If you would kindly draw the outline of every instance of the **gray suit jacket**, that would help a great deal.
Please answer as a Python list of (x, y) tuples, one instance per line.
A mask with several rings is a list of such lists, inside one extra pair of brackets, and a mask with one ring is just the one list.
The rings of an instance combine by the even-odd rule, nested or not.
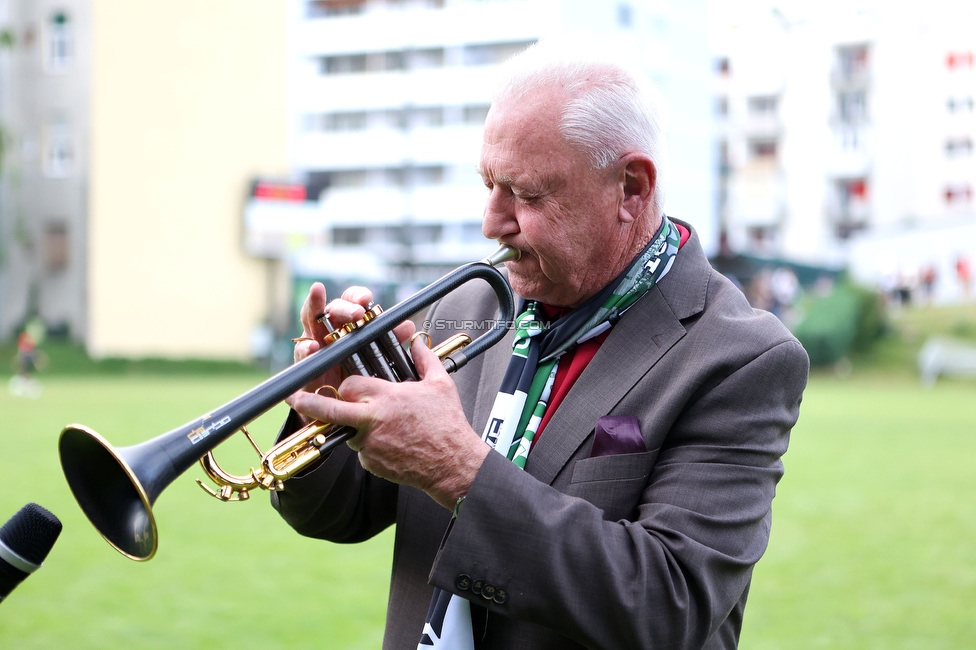
[[(396, 536), (384, 650), (416, 648), (434, 584), (471, 600), (478, 648), (512, 649), (735, 648), (752, 571), (767, 545), (773, 496), (808, 373), (808, 356), (793, 336), (771, 314), (753, 310), (738, 289), (711, 268), (693, 231), (666, 278), (637, 302), (618, 323), (549, 422), (521, 470), (498, 454), (488, 454), (457, 519), (416, 489), (402, 488), (366, 474), (345, 447), (302, 478), (292, 479), (272, 501), (285, 519), (302, 534), (342, 542), (364, 540), (396, 522)], [(511, 335), (454, 375), (464, 407), (475, 431), (482, 432), (511, 352)], [(441, 324), (474, 324), (493, 316), (494, 299), (484, 283), (472, 281), (440, 302), (429, 316), (436, 335), (453, 333), (436, 329)], [(602, 415), (636, 416), (647, 451), (591, 457), (595, 424)]]

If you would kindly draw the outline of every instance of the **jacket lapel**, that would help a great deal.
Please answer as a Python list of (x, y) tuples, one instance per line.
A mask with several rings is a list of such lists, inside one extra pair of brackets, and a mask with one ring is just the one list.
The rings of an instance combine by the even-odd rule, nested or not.
[(608, 414), (625, 395), (686, 332), (681, 320), (700, 312), (704, 307), (708, 275), (712, 270), (693, 230), (691, 237), (676, 258), (674, 267), (660, 284), (641, 297), (617, 324), (556, 411), (527, 459), (525, 470), (545, 483), (551, 483), (593, 431), (597, 419)]

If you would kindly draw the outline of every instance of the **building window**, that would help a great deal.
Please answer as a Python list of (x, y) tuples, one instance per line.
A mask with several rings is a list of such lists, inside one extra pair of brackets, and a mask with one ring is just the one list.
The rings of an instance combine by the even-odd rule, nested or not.
[(471, 242), (480, 243), (484, 241), (483, 227), (481, 222), (467, 222), (460, 225), (460, 242)]
[(365, 54), (343, 55), (322, 57), (320, 69), (322, 74), (329, 75), (340, 74), (361, 73), (367, 71), (367, 57)]
[(63, 11), (57, 11), (51, 14), (47, 23), (45, 67), (49, 73), (61, 73), (66, 72), (72, 61), (74, 45), (73, 41), (72, 24), (68, 14)]
[(842, 77), (846, 79), (862, 74), (867, 70), (869, 61), (869, 49), (867, 44), (859, 44), (857, 45), (850, 45), (837, 48), (837, 61), (838, 69)]
[(407, 124), (407, 116), (404, 110), (400, 109), (389, 109), (380, 112), (378, 115), (378, 125), (382, 127), (398, 130), (402, 130), (406, 128)]
[(947, 101), (947, 108), (950, 113), (972, 113), (974, 109), (974, 100), (972, 96), (966, 97), (950, 97)]
[[(445, 7), (445, 0), (413, 0), (422, 7), (428, 9), (440, 9)], [(410, 4), (410, 0), (386, 0), (386, 5), (389, 7), (399, 8)]]
[(838, 189), (840, 201), (843, 207), (848, 207), (855, 203), (866, 202), (868, 195), (868, 184), (866, 179), (860, 178), (843, 180), (838, 182)]
[(407, 62), (405, 53), (401, 51), (389, 51), (381, 53), (381, 59), (378, 65), (379, 71), (398, 71), (407, 69)]
[(945, 148), (947, 156), (951, 158), (960, 157), (968, 157), (973, 155), (973, 142), (971, 137), (967, 136), (962, 137), (950, 138), (946, 141)]
[(773, 159), (777, 156), (778, 144), (775, 140), (751, 140), (748, 145), (750, 158), (760, 160), (766, 160)]
[(367, 125), (367, 113), (361, 111), (357, 112), (347, 112), (327, 113), (322, 116), (322, 130), (329, 132), (340, 132), (364, 130)]
[(444, 125), (444, 107), (433, 107), (415, 108), (410, 111), (410, 125), (413, 127), (439, 127)]
[(433, 244), (442, 240), (443, 225), (435, 224), (437, 225), (414, 225), (409, 228), (409, 238), (412, 243), (421, 244)]
[(367, 0), (309, 0), (306, 5), (306, 17), (311, 18), (332, 17), (337, 16), (358, 14), (363, 12)]
[(751, 250), (758, 252), (766, 252), (773, 249), (776, 240), (778, 236), (778, 228), (775, 226), (749, 226), (747, 230), (748, 245)]
[(775, 96), (755, 96), (748, 98), (747, 103), (748, 112), (752, 115), (757, 116), (766, 116), (775, 114), (779, 99)]
[(384, 186), (404, 187), (406, 179), (405, 169), (401, 167), (395, 168), (385, 168), (382, 172), (382, 182)]
[(67, 270), (69, 258), (69, 241), (67, 224), (63, 221), (53, 221), (46, 224), (43, 230), (44, 254), (44, 266), (46, 271), (51, 274), (59, 273)]
[(620, 3), (617, 8), (617, 23), (620, 28), (629, 28), (633, 26), (633, 10), (629, 3)]
[(467, 124), (483, 124), (486, 120), (489, 109), (490, 108), (488, 104), (481, 104), (477, 105), (469, 105), (463, 107), (463, 121)]
[(332, 238), (333, 243), (337, 245), (355, 245), (364, 244), (366, 237), (366, 229), (362, 227), (353, 227), (349, 228), (337, 227), (333, 229)]
[(967, 205), (971, 203), (973, 198), (973, 190), (971, 185), (967, 184), (956, 184), (954, 185), (949, 185), (945, 188), (944, 195), (945, 200), (948, 205), (953, 206)]
[(972, 51), (962, 51), (960, 52), (949, 52), (946, 57), (946, 65), (949, 70), (972, 69), (974, 66), (974, 55)]
[(426, 186), (443, 184), (445, 176), (445, 168), (442, 166), (420, 166), (411, 169), (410, 180), (413, 185), (418, 186)]
[(842, 151), (849, 152), (857, 152), (863, 150), (866, 145), (866, 139), (862, 127), (846, 125), (835, 131), (835, 137)]
[(355, 188), (368, 186), (369, 176), (366, 170), (344, 170), (331, 173), (329, 180), (330, 187), (339, 188)]
[(521, 42), (487, 44), (481, 45), (471, 45), (465, 46), (463, 53), (463, 60), (465, 65), (487, 65), (501, 63), (531, 45), (535, 41), (525, 41)]
[(728, 115), (729, 109), (729, 102), (727, 97), (718, 97), (715, 102), (715, 106), (716, 114), (723, 117)]
[(409, 69), (413, 70), (422, 69), (439, 68), (444, 66), (445, 56), (445, 52), (444, 48), (428, 48), (409, 51), (407, 58)]
[(74, 139), (68, 125), (62, 123), (46, 124), (43, 131), (43, 149), (44, 153), (43, 168), (45, 175), (52, 178), (63, 178), (71, 175), (74, 169), (75, 154)]
[(832, 213), (832, 219), (835, 235), (842, 240), (846, 240), (856, 233), (867, 228), (869, 217), (869, 185), (866, 178), (851, 178), (835, 181), (836, 206)]
[(841, 121), (847, 123), (854, 123), (867, 120), (867, 113), (866, 94), (863, 90), (837, 93), (837, 105), (838, 115)]

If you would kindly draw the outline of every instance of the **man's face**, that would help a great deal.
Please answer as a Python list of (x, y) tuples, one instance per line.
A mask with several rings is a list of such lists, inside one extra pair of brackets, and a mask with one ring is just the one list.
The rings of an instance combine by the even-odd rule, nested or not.
[(479, 171), (489, 192), (484, 212), (483, 231), (486, 237), (514, 246), (522, 251), (521, 260), (507, 263), (512, 288), (522, 297), (539, 300), (550, 305), (575, 307), (600, 290), (619, 272), (625, 237), (618, 217), (624, 190), (617, 169), (594, 170), (588, 159), (561, 138), (558, 127), (563, 100), (560, 92), (536, 91), (514, 101), (504, 101), (492, 107), (486, 122)]

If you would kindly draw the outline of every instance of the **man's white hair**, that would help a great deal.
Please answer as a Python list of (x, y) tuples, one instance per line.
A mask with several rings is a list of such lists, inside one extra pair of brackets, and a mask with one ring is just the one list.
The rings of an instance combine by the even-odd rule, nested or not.
[(654, 163), (657, 171), (654, 198), (655, 214), (660, 216), (663, 204), (663, 183), (667, 166), (662, 126), (661, 103), (657, 90), (642, 70), (632, 64), (640, 58), (632, 52), (628, 57), (619, 46), (596, 42), (588, 39), (568, 37), (564, 40), (543, 40), (529, 47), (507, 61), (502, 69), (502, 82), (494, 94), (493, 103), (505, 100), (515, 100), (531, 90), (547, 87), (561, 89), (568, 97), (561, 119), (560, 130), (567, 142), (578, 147), (588, 156), (596, 169), (606, 169), (627, 152), (638, 151), (647, 155)]

